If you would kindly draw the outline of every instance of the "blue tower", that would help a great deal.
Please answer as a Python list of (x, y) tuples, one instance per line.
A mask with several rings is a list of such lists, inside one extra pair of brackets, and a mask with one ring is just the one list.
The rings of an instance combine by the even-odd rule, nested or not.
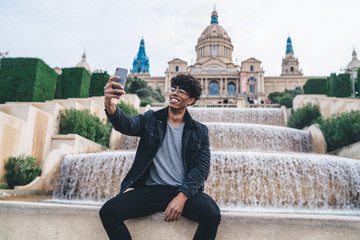
[(287, 38), (286, 55), (287, 54), (291, 53), (294, 54), (293, 47), (292, 46), (292, 42), (290, 37)]
[(140, 43), (139, 51), (138, 51), (137, 55), (134, 59), (133, 64), (133, 68), (129, 71), (134, 72), (149, 72), (149, 59), (146, 55), (145, 50), (145, 43), (143, 38)]

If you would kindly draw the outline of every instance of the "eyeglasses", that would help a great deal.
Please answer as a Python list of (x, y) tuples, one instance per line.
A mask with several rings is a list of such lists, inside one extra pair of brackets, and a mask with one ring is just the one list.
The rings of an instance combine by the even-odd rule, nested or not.
[(176, 87), (178, 88), (172, 87), (171, 86), (170, 91), (171, 93), (175, 93), (176, 92), (180, 95), (188, 95), (188, 93), (184, 90), (180, 88)]

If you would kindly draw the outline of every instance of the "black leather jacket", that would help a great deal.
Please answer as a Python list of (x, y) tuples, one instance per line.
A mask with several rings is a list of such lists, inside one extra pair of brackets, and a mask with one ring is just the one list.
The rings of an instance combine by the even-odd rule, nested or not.
[[(167, 127), (168, 107), (155, 112), (151, 110), (143, 114), (132, 117), (126, 115), (121, 109), (117, 107), (116, 113), (112, 116), (107, 115), (109, 120), (115, 129), (123, 134), (140, 137), (140, 139), (133, 164), (122, 183), (120, 193), (124, 192), (128, 188), (135, 188), (140, 186), (144, 186), (149, 173), (149, 168), (164, 139)], [(210, 152), (209, 145), (208, 128), (204, 125), (192, 119), (187, 110), (184, 117), (185, 123), (182, 139), (182, 157), (187, 175), (183, 183), (177, 190), (186, 194), (189, 199), (198, 192), (204, 190), (204, 183), (208, 176), (210, 167)]]

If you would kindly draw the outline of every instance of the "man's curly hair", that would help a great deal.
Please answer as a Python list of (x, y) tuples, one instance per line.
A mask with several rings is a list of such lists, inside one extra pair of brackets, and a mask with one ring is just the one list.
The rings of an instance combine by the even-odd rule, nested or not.
[(177, 86), (182, 89), (186, 91), (189, 95), (190, 97), (195, 98), (195, 100), (191, 105), (195, 104), (196, 101), (200, 98), (202, 90), (202, 88), (199, 81), (189, 74), (179, 74), (171, 79), (171, 87), (175, 87)]

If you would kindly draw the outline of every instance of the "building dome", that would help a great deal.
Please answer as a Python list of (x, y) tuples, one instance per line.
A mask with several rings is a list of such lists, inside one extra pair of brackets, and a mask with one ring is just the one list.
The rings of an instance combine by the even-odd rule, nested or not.
[(91, 75), (91, 69), (89, 65), (86, 61), (86, 53), (84, 50), (84, 54), (83, 52), (81, 63), (80, 61), (76, 66), (77, 67), (81, 67), (85, 68)]
[[(227, 68), (227, 66), (233, 65), (232, 60), (233, 45), (231, 44), (231, 40), (228, 34), (224, 28), (218, 24), (218, 15), (215, 8), (211, 16), (211, 22), (209, 26), (207, 26), (198, 39), (197, 45), (195, 47), (196, 52), (197, 56), (196, 64), (197, 68), (205, 68), (210, 67)], [(216, 64), (213, 60), (216, 59), (217, 63)]]
[(358, 68), (360, 68), (360, 62), (357, 58), (357, 54), (354, 48), (352, 55), (352, 57), (353, 57), (351, 62), (347, 65), (346, 69), (349, 70), (357, 71)]
[(223, 27), (218, 24), (218, 19), (217, 21), (218, 16), (216, 11), (215, 10), (212, 12), (211, 21), (211, 25), (208, 26), (202, 33), (199, 39), (198, 38), (198, 43), (208, 40), (212, 38), (222, 39), (230, 42), (231, 44), (231, 40), (226, 31)]

